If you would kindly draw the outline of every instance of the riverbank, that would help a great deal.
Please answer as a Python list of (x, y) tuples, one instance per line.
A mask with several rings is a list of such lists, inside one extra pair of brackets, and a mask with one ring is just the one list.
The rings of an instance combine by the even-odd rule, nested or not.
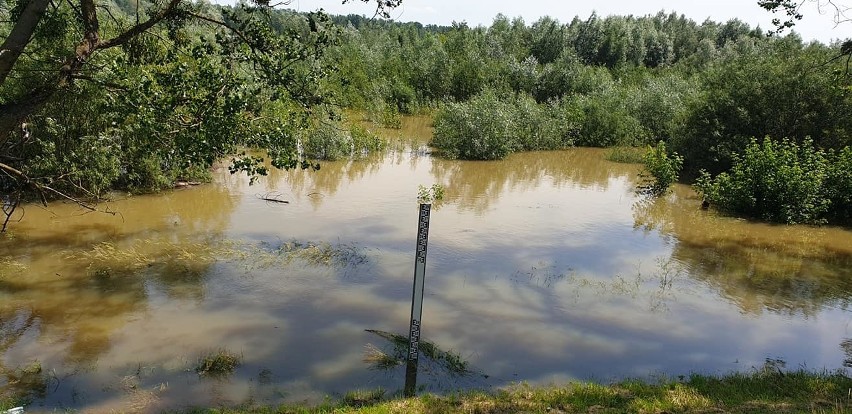
[(521, 384), (496, 393), (472, 392), (443, 396), (426, 394), (413, 398), (386, 397), (381, 390), (349, 392), (341, 401), (312, 407), (289, 405), (274, 407), (247, 407), (232, 409), (200, 409), (189, 412), (196, 413), (529, 413), (843, 413), (852, 411), (852, 380), (844, 371), (818, 373), (805, 371), (783, 372), (772, 363), (762, 369), (748, 374), (736, 373), (720, 377), (699, 375), (681, 378), (664, 379), (655, 383), (637, 380), (630, 380), (610, 385), (600, 385), (592, 383), (576, 383), (555, 387), (533, 387)]

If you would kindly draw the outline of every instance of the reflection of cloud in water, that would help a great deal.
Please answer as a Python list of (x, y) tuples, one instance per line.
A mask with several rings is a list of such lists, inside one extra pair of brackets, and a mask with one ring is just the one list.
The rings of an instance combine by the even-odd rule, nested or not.
[[(659, 202), (635, 206), (636, 167), (601, 162), (602, 151), (580, 149), (563, 152), (518, 154), (496, 164), (449, 161), (399, 152), (358, 163), (329, 163), (316, 173), (280, 172), (249, 188), (242, 177), (222, 176), (223, 184), (129, 200), (121, 209), (127, 224), (114, 217), (46, 219), (47, 225), (18, 226), (18, 240), (0, 242), (25, 269), (0, 272), (0, 329), (27, 309), (37, 319), (2, 355), (2, 362), (40, 360), (46, 369), (57, 368), (60, 375), (72, 373), (45, 402), (46, 407), (115, 407), (124, 397), (115, 385), (126, 376), (138, 376), (139, 389), (150, 390), (167, 381), (169, 388), (157, 391), (158, 407), (225, 402), (321, 400), (357, 388), (402, 388), (402, 372), (376, 372), (363, 363), (364, 346), (378, 341), (366, 328), (402, 333), (408, 326), (417, 211), (417, 185), (443, 184), (448, 191), (445, 206), (432, 214), (423, 321), (423, 336), (490, 376), (485, 386), (572, 378), (609, 380), (630, 376), (747, 370), (777, 356), (818, 368), (840, 366), (844, 357), (840, 345), (849, 319), (840, 308), (850, 293), (850, 233), (839, 229), (767, 226), (716, 217), (698, 210), (698, 201), (683, 187)], [(199, 355), (222, 346), (243, 355), (244, 362), (227, 381), (200, 380), (190, 367)], [(109, 277), (93, 278), (90, 263), (66, 259), (69, 254), (90, 251), (103, 241), (134, 258), (144, 258), (140, 267), (104, 262)], [(291, 241), (326, 241), (329, 248), (353, 246), (367, 261), (351, 266), (310, 261), (333, 251), (317, 246), (280, 252), (278, 248)], [(281, 191), (291, 203), (273, 206), (254, 197), (265, 190)], [(184, 250), (206, 258), (183, 270), (177, 254)], [(245, 255), (226, 253), (215, 248), (224, 239), (232, 247)], [(206, 255), (194, 246), (214, 247)], [(309, 257), (290, 257), (303, 250)], [(459, 387), (484, 385), (458, 382)]]

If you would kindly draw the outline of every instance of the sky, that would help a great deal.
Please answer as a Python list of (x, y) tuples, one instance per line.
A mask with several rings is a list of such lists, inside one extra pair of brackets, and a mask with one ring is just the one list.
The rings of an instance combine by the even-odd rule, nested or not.
[[(719, 22), (725, 22), (733, 18), (737, 18), (753, 26), (759, 25), (764, 30), (772, 29), (771, 20), (773, 15), (757, 5), (757, 0), (725, 0), (717, 1), (669, 0), (589, 0), (585, 1), (551, 0), (504, 1), (499, 0), (402, 0), (402, 6), (391, 12), (391, 19), (402, 22), (415, 21), (425, 24), (449, 25), (454, 21), (465, 21), (471, 26), (490, 26), (496, 14), (501, 13), (511, 18), (521, 16), (529, 26), (543, 16), (551, 16), (564, 23), (570, 22), (575, 15), (585, 20), (594, 10), (601, 17), (612, 15), (652, 15), (662, 10), (683, 14), (699, 23), (709, 19)], [(806, 41), (817, 40), (827, 44), (834, 39), (852, 38), (852, 22), (835, 25), (829, 9), (821, 13), (816, 4), (827, 0), (809, 0), (802, 9), (804, 19), (796, 24), (795, 30)], [(321, 8), (332, 14), (360, 14), (372, 16), (374, 9), (358, 0), (342, 5), (340, 0), (291, 0), (289, 8), (307, 12)], [(782, 12), (778, 17), (785, 17)]]

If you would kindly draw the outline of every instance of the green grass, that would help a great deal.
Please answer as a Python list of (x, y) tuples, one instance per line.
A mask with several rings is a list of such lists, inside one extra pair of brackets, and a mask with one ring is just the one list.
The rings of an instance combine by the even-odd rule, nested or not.
[(590, 383), (570, 383), (565, 385), (548, 387), (536, 387), (520, 384), (495, 393), (475, 392), (462, 392), (444, 396), (426, 394), (414, 398), (386, 397), (383, 390), (357, 391), (346, 394), (342, 400), (312, 407), (293, 405), (229, 409), (201, 409), (193, 412), (204, 413), (362, 413), (370, 414), (391, 413), (473, 413), (491, 414), (518, 413), (622, 413), (656, 414), (673, 413), (852, 413), (852, 380), (842, 372), (817, 373), (804, 371), (787, 372), (763, 370), (749, 374), (737, 373), (721, 377), (698, 375), (677, 379), (665, 379), (655, 382), (629, 380), (609, 385)]

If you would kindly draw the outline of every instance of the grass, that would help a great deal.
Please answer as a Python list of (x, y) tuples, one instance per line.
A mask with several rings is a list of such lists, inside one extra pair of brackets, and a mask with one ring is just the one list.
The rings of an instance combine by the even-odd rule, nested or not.
[(736, 373), (720, 377), (699, 375), (650, 382), (637, 380), (629, 380), (609, 385), (590, 383), (571, 383), (559, 386), (537, 387), (521, 384), (494, 393), (478, 392), (462, 392), (444, 396), (426, 394), (413, 398), (387, 397), (382, 390), (357, 391), (346, 394), (340, 402), (327, 402), (318, 406), (288, 405), (230, 409), (202, 409), (193, 411), (200, 413), (473, 413), (491, 414), (518, 413), (633, 413), (643, 414), (684, 413), (852, 413), (852, 380), (842, 372), (826, 372), (818, 373), (806, 371), (783, 372), (778, 370), (767, 369), (748, 373)]
[[(408, 337), (384, 331), (367, 329), (366, 331), (374, 334), (386, 340), (391, 345), (391, 349), (387, 352), (371, 344), (366, 347), (364, 361), (370, 364), (373, 369), (386, 370), (405, 364), (409, 345)], [(435, 363), (449, 374), (454, 375), (467, 375), (472, 373), (468, 361), (464, 360), (460, 355), (452, 351), (443, 350), (432, 342), (421, 339), (418, 348), (421, 356)]]
[(17, 406), (28, 404), (34, 400), (45, 397), (48, 390), (48, 382), (49, 380), (40, 363), (36, 361), (30, 363), (25, 366), (13, 369), (7, 369), (0, 365), (0, 413)]
[(226, 349), (222, 348), (199, 358), (195, 368), (198, 375), (206, 377), (222, 377), (230, 374), (242, 363), (242, 356)]
[(608, 150), (605, 155), (606, 160), (619, 163), (641, 164), (643, 161), (643, 156), (647, 150), (645, 148), (635, 147), (628, 147), (620, 146), (618, 147), (613, 147)]
[[(154, 269), (164, 274), (179, 275), (203, 275), (209, 266), (217, 261), (226, 260), (246, 263), (252, 268), (263, 268), (286, 265), (295, 260), (300, 260), (310, 265), (343, 268), (350, 268), (367, 263), (369, 260), (363, 249), (354, 244), (319, 242), (307, 242), (294, 240), (273, 245), (265, 242), (259, 244), (240, 240), (230, 240), (219, 242), (189, 242), (179, 243), (150, 239), (136, 241), (130, 245), (124, 246), (111, 242), (102, 242), (95, 244), (88, 250), (72, 252), (65, 255), (66, 259), (75, 260), (86, 266), (86, 274), (102, 281), (116, 277), (131, 276)], [(6, 274), (20, 271), (24, 266), (10, 259), (0, 258), (0, 279)]]

